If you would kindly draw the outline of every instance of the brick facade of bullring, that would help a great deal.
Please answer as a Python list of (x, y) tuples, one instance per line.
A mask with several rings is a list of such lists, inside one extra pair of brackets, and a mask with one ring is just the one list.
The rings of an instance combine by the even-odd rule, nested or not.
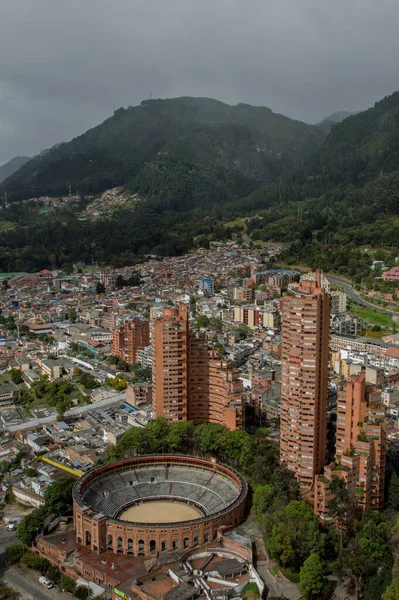
[[(239, 524), (243, 519), (246, 510), (247, 490), (245, 480), (232, 470), (207, 460), (188, 456), (155, 456), (137, 457), (95, 469), (82, 478), (76, 485), (74, 491), (74, 522), (76, 530), (76, 542), (99, 554), (109, 551), (120, 554), (135, 556), (155, 556), (160, 552), (183, 551), (200, 546), (216, 539), (218, 530), (222, 527), (229, 529)], [(196, 520), (175, 523), (147, 524), (131, 523), (97, 513), (82, 500), (81, 492), (86, 490), (101, 477), (106, 477), (117, 472), (122, 473), (126, 470), (144, 465), (172, 465), (197, 468), (211, 471), (234, 482), (239, 490), (238, 498), (229, 506), (214, 514), (209, 514)]]

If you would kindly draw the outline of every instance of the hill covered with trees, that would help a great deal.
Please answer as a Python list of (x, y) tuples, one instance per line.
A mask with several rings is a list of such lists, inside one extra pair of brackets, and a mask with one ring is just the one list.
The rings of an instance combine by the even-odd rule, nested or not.
[(161, 194), (164, 188), (163, 174), (156, 180), (157, 163), (168, 159), (169, 181), (176, 185), (181, 176), (180, 163), (198, 169), (196, 184), (199, 193), (203, 193), (200, 182), (218, 187), (228, 181), (234, 193), (237, 185), (239, 195), (251, 191), (264, 182), (285, 171), (300, 165), (322, 141), (324, 136), (317, 128), (272, 112), (269, 108), (241, 104), (231, 106), (212, 99), (183, 97), (169, 100), (145, 100), (139, 106), (118, 109), (111, 118), (68, 143), (59, 144), (33, 159), (5, 181), (2, 188), (7, 188), (9, 200), (49, 195), (54, 196), (67, 194), (69, 187), (84, 194), (97, 193), (115, 186), (128, 183), (137, 188), (151, 188), (155, 194)]
[[(359, 279), (369, 276), (371, 259), (364, 247), (382, 248), (392, 257), (399, 253), (399, 93), (393, 93), (366, 111), (350, 116), (334, 126), (326, 138), (314, 128), (274, 113), (266, 108), (243, 105), (232, 107), (214, 100), (188, 98), (145, 102), (140, 106), (118, 111), (104, 123), (69, 143), (58, 146), (29, 162), (5, 182), (11, 205), (1, 211), (0, 270), (33, 270), (79, 260), (95, 260), (117, 266), (132, 264), (145, 254), (176, 255), (218, 239), (243, 238), (261, 244), (270, 240), (287, 242), (285, 262), (294, 264), (299, 262)], [(109, 216), (82, 220), (79, 211), (91, 201), (83, 192), (122, 183), (131, 194), (138, 194), (142, 200), (131, 207), (120, 208)], [(18, 200), (36, 194), (63, 195), (70, 180), (73, 185), (80, 185), (81, 199), (73, 205), (41, 213)]]

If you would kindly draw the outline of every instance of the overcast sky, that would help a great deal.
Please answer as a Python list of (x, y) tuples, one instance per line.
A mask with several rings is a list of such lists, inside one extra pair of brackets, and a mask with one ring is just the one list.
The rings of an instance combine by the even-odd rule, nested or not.
[(233, 104), (243, 102), (266, 106), (294, 118), (314, 122), (335, 111), (364, 109), (399, 87), (399, 0), (0, 0), (0, 164), (18, 154), (32, 155), (60, 141), (68, 140), (112, 115), (113, 107), (133, 105), (148, 97), (172, 97), (184, 95), (213, 97)]

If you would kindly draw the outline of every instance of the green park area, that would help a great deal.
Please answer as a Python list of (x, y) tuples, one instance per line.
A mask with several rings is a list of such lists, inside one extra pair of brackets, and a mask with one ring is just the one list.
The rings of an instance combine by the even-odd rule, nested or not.
[(384, 329), (391, 331), (395, 324), (389, 314), (384, 313), (376, 311), (376, 310), (353, 303), (351, 303), (349, 310), (350, 314), (357, 316), (363, 319), (365, 325), (378, 326)]

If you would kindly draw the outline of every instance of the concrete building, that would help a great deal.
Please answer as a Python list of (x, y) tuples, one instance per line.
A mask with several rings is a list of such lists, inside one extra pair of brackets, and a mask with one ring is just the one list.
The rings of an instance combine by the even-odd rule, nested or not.
[(336, 446), (335, 462), (324, 468), (324, 475), (316, 477), (314, 504), (315, 513), (325, 520), (331, 520), (328, 510), (328, 502), (332, 497), (332, 493), (329, 488), (332, 477), (339, 477), (346, 482), (350, 502), (354, 508), (364, 510), (368, 507), (378, 512), (383, 508), (384, 500), (385, 467), (386, 457), (385, 408), (382, 402), (381, 391), (372, 386), (366, 384), (366, 375), (362, 373), (350, 377), (338, 391)]
[(197, 423), (213, 422), (223, 424), (232, 429), (239, 429), (243, 426), (244, 414), (244, 404), (242, 384), (238, 377), (238, 372), (229, 368), (228, 362), (209, 352), (206, 340), (196, 337), (195, 333), (190, 331), (188, 318), (189, 310), (187, 304), (181, 303), (179, 308), (164, 307), (163, 315), (155, 321), (153, 339), (153, 409), (156, 417), (162, 416), (173, 422), (178, 421), (192, 420)]
[(280, 327), (280, 316), (278, 310), (269, 310), (254, 306), (240, 306), (234, 308), (234, 321), (245, 324), (252, 329), (258, 327), (262, 327), (274, 329)]
[(350, 315), (346, 315), (342, 314), (340, 315), (332, 313), (331, 322), (331, 330), (336, 333), (342, 335), (350, 335), (355, 336), (359, 334), (364, 328), (363, 319), (359, 317)]
[(205, 296), (209, 297), (213, 296), (214, 292), (214, 285), (213, 280), (209, 279), (204, 279), (200, 281), (199, 288), (199, 292)]
[(138, 362), (138, 350), (142, 349), (149, 346), (149, 321), (144, 319), (136, 318), (135, 319), (128, 321), (116, 331), (113, 334), (112, 354), (129, 363), (134, 364)]
[(332, 291), (330, 295), (331, 301), (331, 315), (341, 315), (346, 313), (347, 305), (347, 296), (344, 292), (336, 291)]
[(286, 296), (283, 302), (282, 350), (281, 403), (280, 417), (281, 421), (281, 431), (280, 454), (282, 464), (295, 473), (304, 494), (311, 490), (316, 475), (322, 472), (326, 458), (326, 435), (328, 392), (328, 352), (330, 299), (321, 283), (321, 272), (317, 270), (314, 279), (303, 281), (299, 287), (297, 292), (290, 296)]

